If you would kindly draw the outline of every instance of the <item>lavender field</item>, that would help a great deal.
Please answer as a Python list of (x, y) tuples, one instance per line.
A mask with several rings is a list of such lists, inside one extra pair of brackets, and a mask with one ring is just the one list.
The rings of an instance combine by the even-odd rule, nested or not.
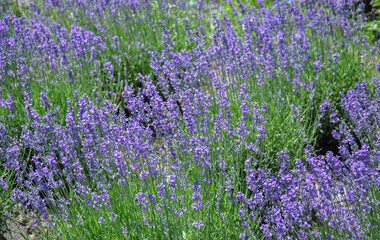
[[(16, 239), (13, 234), (18, 234), (26, 239), (100, 239), (185, 239), (380, 239), (380, 33), (374, 28), (368, 28), (370, 19), (366, 6), (362, 1), (348, 0), (49, 0), (20, 1), (0, 0), (0, 239)], [(21, 213), (31, 222), (32, 232), (17, 230)]]

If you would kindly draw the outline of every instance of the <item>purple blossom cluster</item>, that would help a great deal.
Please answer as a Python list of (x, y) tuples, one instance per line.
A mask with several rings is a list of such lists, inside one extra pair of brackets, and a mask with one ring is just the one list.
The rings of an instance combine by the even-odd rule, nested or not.
[[(362, 222), (377, 202), (371, 195), (371, 189), (380, 187), (379, 163), (380, 157), (380, 82), (375, 78), (370, 82), (362, 81), (346, 92), (341, 93), (340, 103), (342, 111), (336, 111), (330, 101), (321, 101), (316, 95), (325, 85), (334, 84), (321, 77), (337, 72), (340, 55), (338, 50), (349, 46), (367, 48), (367, 38), (360, 35), (361, 14), (356, 13), (354, 1), (275, 1), (271, 7), (246, 6), (239, 2), (238, 8), (229, 1), (233, 14), (216, 13), (210, 15), (213, 27), (210, 35), (201, 24), (194, 28), (189, 18), (184, 18), (187, 48), (177, 49), (174, 30), (163, 21), (159, 27), (152, 21), (154, 8), (160, 8), (165, 15), (177, 17), (174, 5), (186, 12), (191, 7), (198, 9), (198, 20), (214, 5), (201, 1), (190, 7), (183, 1), (71, 1), (30, 2), (31, 19), (5, 15), (0, 21), (0, 111), (9, 113), (24, 111), (27, 120), (23, 122), (19, 136), (12, 135), (12, 127), (0, 118), (0, 161), (2, 168), (12, 171), (16, 183), (13, 187), (12, 199), (46, 219), (55, 219), (49, 214), (53, 208), (64, 220), (70, 219), (69, 206), (77, 200), (95, 210), (108, 209), (108, 215), (98, 217), (96, 221), (99, 225), (120, 220), (121, 214), (112, 209), (113, 184), (124, 189), (141, 213), (140, 225), (149, 228), (155, 224), (153, 218), (158, 218), (161, 228), (168, 232), (170, 221), (181, 219), (198, 232), (206, 228), (210, 221), (207, 213), (214, 204), (221, 219), (227, 210), (220, 207), (227, 201), (238, 208), (241, 240), (262, 235), (269, 239), (314, 238), (326, 237), (314, 225), (321, 223), (351, 238), (363, 237), (369, 227)], [(331, 134), (339, 143), (339, 151), (318, 155), (310, 142), (304, 138), (304, 156), (292, 159), (286, 148), (277, 153), (276, 168), (270, 169), (266, 164), (271, 146), (265, 144), (272, 133), (267, 128), (271, 122), (268, 105), (256, 90), (264, 86), (270, 98), (289, 99), (291, 94), (305, 94), (290, 106), (297, 123), (301, 123), (302, 108), (311, 102), (318, 102), (320, 117), (328, 111), (332, 123), (338, 126)], [(122, 106), (102, 97), (98, 89), (78, 95), (78, 89), (92, 78), (100, 87), (113, 81), (121, 66), (123, 38), (115, 35), (108, 39), (112, 31), (105, 23), (111, 21), (144, 24), (161, 33), (162, 49), (149, 51), (152, 75), (139, 74), (139, 86), (125, 83), (120, 92)], [(45, 19), (44, 14), (52, 9), (75, 20), (85, 11), (85, 22), (78, 21), (68, 29)], [(60, 109), (49, 91), (50, 86), (63, 83), (72, 87)], [(332, 44), (330, 53), (316, 47), (315, 38)], [(134, 230), (120, 225), (124, 236), (134, 235)], [(0, 188), (5, 189), (11, 187), (0, 177)], [(19, 90), (15, 96), (3, 93), (13, 88)], [(83, 23), (97, 27), (96, 31), (89, 31)]]
[[(360, 141), (360, 145), (368, 144), (376, 147), (380, 147), (380, 128), (379, 130), (380, 120), (379, 116), (380, 111), (379, 107), (380, 99), (380, 84), (378, 78), (373, 78), (372, 83), (376, 90), (374, 93), (370, 93), (370, 89), (367, 87), (367, 83), (363, 81), (356, 84), (355, 89), (349, 90), (346, 94), (342, 96), (342, 106), (349, 120), (347, 128), (350, 130), (350, 137), (345, 137), (350, 139), (354, 138)], [(353, 144), (352, 140), (346, 144)], [(337, 134), (338, 139), (342, 134)]]
[[(327, 152), (326, 156), (310, 155), (304, 161), (296, 159), (296, 168), (291, 169), (289, 159), (279, 156), (280, 166), (279, 174), (271, 175), (267, 169), (251, 167), (249, 160), (245, 169), (247, 173), (247, 183), (252, 193), (250, 197), (240, 199), (249, 213), (241, 217), (246, 226), (253, 219), (258, 219), (265, 236), (272, 238), (282, 239), (297, 235), (304, 239), (313, 236), (319, 238), (323, 236), (312, 227), (311, 222), (316, 220), (326, 222), (332, 228), (344, 232), (349, 232), (351, 237), (360, 237), (365, 235), (366, 226), (362, 226), (361, 219), (363, 212), (368, 213), (371, 209), (371, 200), (367, 193), (373, 185), (379, 187), (379, 175), (376, 169), (378, 165), (379, 153), (369, 150), (367, 145), (346, 157), (336, 156), (331, 152)], [(247, 226), (246, 236), (253, 234)]]
[[(66, 126), (62, 126), (57, 120), (57, 113), (50, 109), (42, 116), (36, 113), (32, 106), (27, 110), (30, 123), (25, 124), (18, 142), (2, 145), (3, 166), (9, 169), (13, 169), (20, 187), (13, 189), (13, 198), (19, 202), (25, 207), (30, 208), (47, 218), (47, 209), (54, 206), (64, 213), (65, 207), (72, 200), (66, 199), (68, 185), (75, 186), (72, 190), (75, 198), (83, 198), (88, 205), (98, 209), (103, 206), (110, 206), (108, 189), (110, 180), (115, 178), (122, 182), (129, 177), (132, 171), (141, 173), (145, 171), (145, 175), (158, 174), (160, 170), (156, 154), (150, 144), (151, 138), (150, 129), (131, 119), (126, 119), (116, 115), (116, 107), (107, 100), (99, 107), (89, 100), (86, 94), (73, 103), (68, 99), (68, 109), (66, 115)], [(22, 155), (22, 149), (27, 149), (28, 158)], [(95, 184), (95, 189), (91, 188)]]
[[(192, 2), (181, 0), (164, 1), (106, 0), (83, 1), (71, 0), (64, 0), (52, 1), (38, 0), (30, 3), (31, 7), (27, 9), (28, 13), (35, 18), (47, 22), (55, 21), (64, 24), (68, 22), (72, 24), (83, 26), (87, 29), (105, 37), (108, 46), (118, 51), (119, 55), (131, 64), (149, 65), (149, 61), (146, 60), (148, 50), (156, 50), (162, 48), (162, 43), (160, 37), (161, 28), (162, 24), (172, 24), (173, 21), (180, 21), (179, 16), (186, 15), (196, 23), (202, 19), (213, 9), (217, 9), (220, 5), (219, 1), (196, 1)], [(68, 16), (64, 18), (52, 18), (50, 12), (55, 12), (60, 16)], [(135, 66), (143, 71), (145, 69)], [(203, 21), (207, 24), (208, 21)]]
[[(282, 239), (297, 235), (304, 240), (311, 236), (319, 238), (323, 236), (309, 225), (312, 220), (327, 222), (330, 227), (339, 231), (349, 232), (349, 237), (360, 238), (364, 236), (368, 226), (363, 224), (363, 220), (373, 207), (380, 205), (377, 200), (372, 199), (371, 189), (380, 187), (379, 163), (380, 155), (378, 148), (378, 130), (379, 112), (378, 106), (379, 92), (378, 80), (374, 78), (372, 83), (377, 91), (371, 93), (365, 82), (358, 82), (355, 88), (342, 95), (341, 102), (344, 112), (343, 118), (349, 118), (348, 122), (341, 121), (338, 129), (334, 130), (332, 134), (339, 142), (339, 152), (336, 156), (329, 150), (326, 155), (315, 155), (311, 149), (306, 148), (306, 160), (297, 159), (295, 168), (291, 167), (287, 151), (279, 153), (278, 158), (280, 169), (276, 175), (272, 175), (268, 169), (255, 167), (257, 163), (250, 157), (247, 159), (245, 169), (247, 173), (246, 181), (252, 194), (246, 198), (240, 191), (235, 196), (243, 205), (240, 216), (248, 232), (241, 234), (243, 238), (256, 234), (249, 231), (249, 222), (257, 218), (266, 237)], [(323, 113), (330, 108), (331, 123), (340, 121), (330, 102), (324, 102), (321, 106), (321, 112)]]
[[(59, 75), (63, 73), (65, 82), (73, 82), (81, 78), (80, 74), (83, 69), (85, 64), (94, 66), (98, 55), (105, 51), (106, 45), (100, 36), (97, 36), (92, 32), (84, 30), (84, 28), (73, 25), (70, 30), (60, 26), (60, 24), (55, 23), (50, 26), (38, 21), (32, 19), (28, 20), (9, 15), (5, 15), (0, 21), (1, 36), (0, 43), (1, 62), (0, 69), (2, 82), (9, 78), (17, 78), (20, 84), (27, 84), (28, 80), (40, 82), (47, 81), (46, 75), (53, 74)], [(51, 78), (50, 81), (55, 81)]]

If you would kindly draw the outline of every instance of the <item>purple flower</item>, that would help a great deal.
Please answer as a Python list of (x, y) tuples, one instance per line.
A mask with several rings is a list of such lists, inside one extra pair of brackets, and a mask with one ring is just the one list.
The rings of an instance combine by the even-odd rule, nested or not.
[(193, 225), (195, 228), (200, 228), (204, 226), (204, 225), (202, 220), (196, 221), (198, 220), (194, 220)]
[(109, 220), (112, 221), (116, 221), (118, 215), (116, 214), (112, 211), (111, 210)]

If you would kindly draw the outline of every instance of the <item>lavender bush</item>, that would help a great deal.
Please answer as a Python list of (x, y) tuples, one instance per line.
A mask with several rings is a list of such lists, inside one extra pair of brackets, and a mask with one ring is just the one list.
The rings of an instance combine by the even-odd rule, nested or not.
[[(350, 1), (282, 1), (246, 3), (242, 1), (211, 2), (195, 1), (96, 1), (40, 1), (17, 7), (24, 15), (19, 17), (4, 12), (0, 21), (0, 163), (0, 186), (20, 208), (31, 213), (37, 226), (47, 222), (47, 229), (43, 229), (46, 239), (250, 239), (375, 238), (379, 236), (379, 193), (380, 95), (378, 45), (369, 41), (362, 28), (365, 18), (360, 4)], [(327, 141), (337, 143), (333, 146), (326, 146)]]

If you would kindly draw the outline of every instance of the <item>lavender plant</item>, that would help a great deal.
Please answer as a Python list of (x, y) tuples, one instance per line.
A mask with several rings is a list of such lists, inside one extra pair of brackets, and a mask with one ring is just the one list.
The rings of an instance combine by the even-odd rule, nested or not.
[[(53, 96), (55, 101), (51, 106), (55, 105), (65, 112), (67, 105), (64, 99), (69, 93), (72, 97), (74, 93), (80, 95), (86, 92), (99, 91), (102, 96), (101, 86), (103, 82), (108, 80), (112, 74), (112, 66), (99, 62), (98, 57), (103, 54), (106, 48), (105, 44), (101, 37), (74, 25), (70, 31), (58, 24), (47, 26), (43, 22), (7, 15), (0, 21), (1, 29), (0, 51), (1, 53), (0, 80), (2, 84), (0, 90), (2, 107), (1, 112), (3, 122), (7, 122), (7, 127), (18, 128), (27, 121), (24, 106), (35, 106), (38, 112), (44, 113), (45, 98)], [(26, 103), (26, 95), (32, 96)]]
[[(0, 23), (1, 83), (0, 159), (2, 175), (8, 175), (0, 183), (12, 190), (12, 201), (34, 214), (36, 224), (41, 221), (49, 223), (45, 238), (76, 239), (222, 239), (257, 239), (360, 238), (377, 236), (380, 180), (379, 171), (379, 88), (376, 46), (371, 46), (360, 27), (365, 19), (356, 3), (349, 1), (274, 1), (247, 5), (240, 1), (228, 1), (219, 5), (200, 1), (195, 4), (167, 1), (92, 1), (41, 1), (25, 9), (25, 17), (5, 15)], [(337, 144), (337, 150), (321, 149), (321, 131), (327, 131)], [(131, 82), (128, 73), (131, 61), (148, 69), (135, 74), (136, 82)], [(204, 24), (208, 16), (211, 23)], [(149, 67), (141, 62), (149, 62)]]
[[(85, 27), (85, 29), (93, 32), (104, 37), (108, 47), (107, 54), (116, 55), (122, 66), (117, 67), (115, 60), (110, 60), (117, 72), (122, 73), (124, 80), (130, 84), (135, 84), (138, 77), (138, 73), (147, 74), (151, 74), (150, 62), (148, 51), (158, 51), (162, 50), (163, 46), (161, 39), (161, 31), (163, 25), (172, 29), (175, 29), (176, 49), (188, 48), (186, 38), (185, 30), (183, 27), (184, 22), (183, 17), (191, 18), (190, 24), (193, 26), (203, 25), (206, 29), (210, 24), (207, 18), (211, 10), (219, 8), (218, 0), (207, 3), (203, 1), (191, 2), (181, 0), (177, 1), (93, 1), (86, 2), (70, 1), (56, 1), (53, 3), (45, 0), (41, 1), (31, 2), (30, 7), (24, 9), (28, 15), (46, 22), (57, 22), (69, 29), (72, 24)], [(122, 90), (114, 87), (119, 85), (120, 79), (115, 79), (106, 85), (109, 89), (121, 95)], [(122, 101), (121, 97), (118, 101)]]

